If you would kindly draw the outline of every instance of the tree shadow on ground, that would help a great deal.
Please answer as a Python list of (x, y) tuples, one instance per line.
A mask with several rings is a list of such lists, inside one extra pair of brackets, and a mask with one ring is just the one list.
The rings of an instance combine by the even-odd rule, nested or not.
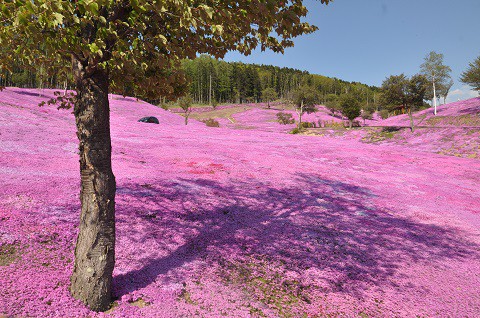
[[(473, 106), (460, 110), (459, 113), (464, 114), (476, 115), (480, 115), (480, 105), (473, 105)], [(480, 97), (478, 100), (478, 103), (480, 103)]]
[[(247, 259), (259, 258), (280, 264), (287, 270), (300, 273), (307, 271), (336, 273), (316, 278), (327, 290), (346, 293), (360, 297), (367, 286), (393, 286), (392, 278), (400, 268), (414, 262), (434, 265), (447, 260), (463, 260), (479, 258), (479, 246), (465, 238), (465, 234), (456, 229), (427, 224), (404, 218), (396, 211), (391, 211), (373, 204), (376, 195), (367, 189), (342, 182), (323, 179), (314, 175), (297, 174), (289, 185), (270, 184), (254, 180), (247, 181), (231, 180), (227, 183), (204, 179), (180, 179), (149, 184), (131, 184), (118, 187), (117, 206), (119, 247), (117, 251), (120, 267), (129, 268), (114, 276), (115, 296), (119, 297), (150, 285), (163, 275), (172, 275), (176, 269), (195, 261), (221, 267), (226, 262), (243, 262)], [(123, 253), (128, 254), (128, 260), (122, 262)]]
[[(53, 96), (49, 96), (41, 93), (40, 92), (39, 90), (35, 92), (23, 91), (12, 91), (15, 93), (20, 95), (24, 95), (38, 97), (46, 98), (50, 98)], [(62, 91), (60, 88), (59, 91)]]

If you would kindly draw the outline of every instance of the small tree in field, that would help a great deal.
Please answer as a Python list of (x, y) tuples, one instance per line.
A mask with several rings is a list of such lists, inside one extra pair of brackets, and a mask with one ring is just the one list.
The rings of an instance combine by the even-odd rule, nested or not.
[(411, 130), (413, 133), (414, 129), (413, 111), (422, 106), (429, 83), (425, 76), (418, 74), (413, 76), (409, 79), (403, 74), (398, 75), (393, 75), (385, 79), (382, 84), (383, 99), (386, 104), (396, 106), (401, 105), (406, 109), (407, 109), (410, 120)]
[(425, 57), (424, 62), (421, 66), (421, 74), (425, 76), (432, 85), (433, 97), (432, 101), (434, 109), (434, 114), (437, 115), (437, 90), (438, 84), (446, 84), (450, 76), (451, 68), (443, 64), (443, 55), (432, 51)]
[(334, 94), (328, 94), (326, 97), (325, 106), (329, 109), (332, 114), (333, 117), (335, 117), (335, 113), (339, 111), (340, 111), (339, 103), (338, 100), (338, 96)]
[(407, 106), (411, 125), (411, 131), (414, 132), (414, 127), (413, 112), (419, 109), (424, 104), (424, 100), (426, 92), (429, 86), (429, 82), (426, 77), (420, 74), (416, 74), (409, 79), (407, 83), (406, 98), (406, 108)]
[(361, 111), (361, 118), (363, 119), (363, 123), (365, 126), (365, 121), (368, 119), (372, 119), (372, 115), (373, 115), (371, 111), (366, 109)]
[(270, 88), (265, 88), (262, 92), (262, 100), (267, 102), (267, 108), (270, 108), (270, 102), (276, 99), (278, 95), (274, 88), (272, 88), (268, 87)]
[(446, 100), (450, 91), (450, 90), (454, 83), (452, 79), (451, 79), (446, 82), (439, 85), (439, 90), (438, 88), (439, 93), (439, 97), (442, 97), (443, 99), (443, 103), (446, 104)]
[(318, 95), (314, 88), (309, 86), (301, 86), (293, 92), (292, 102), (295, 106), (296, 111), (299, 117), (298, 125), (298, 129), (302, 129), (302, 115), (305, 113), (309, 114), (314, 112), (317, 110), (315, 106), (318, 100)]
[(461, 74), (460, 81), (471, 86), (475, 90), (480, 91), (480, 56), (479, 56), (471, 63), (470, 63), (468, 68)]
[(184, 112), (185, 120), (185, 125), (189, 124), (188, 123), (188, 118), (192, 110), (192, 105), (193, 101), (191, 97), (191, 96), (188, 95), (180, 98), (179, 98), (177, 102), (180, 107)]
[[(4, 1), (0, 4), (0, 67), (11, 68), (13, 60), (23, 65), (61, 65), (74, 76), (75, 86), (74, 112), (79, 143), (81, 186), (80, 198), (81, 204), (80, 224), (70, 289), (72, 295), (96, 311), (104, 311), (110, 307), (112, 274), (115, 261), (115, 200), (116, 184), (111, 163), (111, 143), (108, 93), (112, 88), (118, 90), (128, 87), (134, 94), (154, 99), (159, 97), (176, 98), (185, 92), (185, 77), (178, 69), (181, 59), (193, 59), (200, 53), (205, 53), (221, 59), (228, 51), (235, 50), (248, 55), (257, 47), (283, 53), (284, 48), (293, 46), (293, 37), (315, 31), (316, 27), (301, 21), (308, 11), (301, 1), (248, 1), (126, 0), (122, 1), (106, 0), (80, 0), (76, 1), (60, 0)], [(319, 0), (326, 4), (330, 0)]]
[(291, 124), (295, 123), (295, 119), (293, 118), (292, 114), (288, 113), (280, 112), (276, 114), (277, 120), (280, 124), (284, 125)]
[(357, 98), (352, 95), (348, 94), (344, 95), (342, 95), (340, 99), (340, 105), (343, 115), (347, 117), (349, 121), (349, 128), (352, 128), (353, 124), (353, 120), (359, 116), (361, 111), (360, 104)]

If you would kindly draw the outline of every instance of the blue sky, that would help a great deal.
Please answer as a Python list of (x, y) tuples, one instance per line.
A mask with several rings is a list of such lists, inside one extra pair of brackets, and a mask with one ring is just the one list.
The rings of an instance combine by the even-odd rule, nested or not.
[(307, 0), (306, 4), (310, 11), (307, 21), (318, 26), (319, 30), (313, 34), (297, 38), (295, 47), (287, 49), (284, 55), (267, 52), (256, 51), (248, 57), (232, 52), (225, 57), (225, 61), (240, 61), (248, 63), (265, 64), (296, 68), (318, 74), (379, 86), (387, 76), (403, 73), (410, 75), (417, 73), (426, 54), (432, 50), (444, 54), (444, 63), (452, 68), (452, 77), (455, 83), (448, 100), (453, 101), (477, 96), (477, 92), (471, 91), (469, 87), (459, 82), (460, 75), (475, 58), (480, 55), (480, 0), (369, 0), (365, 1), (355, 0), (336, 0), (327, 6), (312, 0)]

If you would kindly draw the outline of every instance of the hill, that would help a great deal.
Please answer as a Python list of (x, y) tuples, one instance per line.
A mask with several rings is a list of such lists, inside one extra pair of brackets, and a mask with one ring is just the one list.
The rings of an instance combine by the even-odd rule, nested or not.
[[(400, 145), (365, 144), (353, 139), (305, 136), (249, 129), (210, 128), (196, 121), (185, 127), (182, 117), (141, 101), (110, 95), (114, 174), (117, 179), (117, 251), (114, 281), (115, 305), (109, 314), (96, 314), (69, 296), (68, 288), (79, 214), (79, 171), (74, 120), (71, 111), (36, 105), (51, 96), (53, 92), (8, 88), (0, 93), (0, 312), (0, 317), (178, 317), (209, 316), (251, 317), (352, 316), (385, 317), (401, 316), (474, 317), (480, 310), (478, 293), (480, 265), (480, 161), (472, 159), (451, 157), (424, 152)], [(143, 116), (157, 116), (159, 125), (136, 122)]]
[[(318, 105), (316, 113), (306, 114), (302, 117), (302, 121), (311, 123), (318, 128), (308, 130), (306, 134), (344, 139), (352, 139), (367, 143), (390, 145), (405, 145), (418, 150), (459, 157), (480, 158), (480, 98), (475, 98), (468, 100), (438, 106), (438, 115), (434, 116), (432, 108), (414, 113), (415, 130), (412, 134), (410, 127), (410, 120), (407, 114), (395, 116), (383, 120), (375, 113), (372, 119), (364, 121), (360, 116), (356, 120), (362, 128), (350, 130), (344, 130), (344, 122), (340, 115), (332, 116), (329, 110), (323, 105)], [(194, 108), (191, 117), (200, 120), (211, 118), (218, 120), (221, 127), (236, 129), (245, 129), (289, 133), (297, 124), (280, 125), (277, 121), (276, 114), (280, 112), (289, 113), (298, 121), (298, 116), (294, 110), (286, 108), (282, 103), (272, 103), (271, 109), (267, 109), (266, 103), (232, 104), (218, 106), (215, 111), (210, 107), (200, 107)], [(181, 110), (173, 109), (171, 111), (181, 114)]]

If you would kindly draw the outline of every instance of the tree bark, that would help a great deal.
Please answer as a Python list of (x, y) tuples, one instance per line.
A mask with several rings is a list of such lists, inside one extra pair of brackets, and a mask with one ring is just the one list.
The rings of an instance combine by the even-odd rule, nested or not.
[(414, 121), (413, 117), (412, 108), (410, 107), (408, 112), (410, 120), (411, 130), (412, 134), (414, 131)]
[(77, 98), (74, 109), (77, 128), (77, 136), (79, 140), (81, 187), (80, 197), (81, 203), (80, 225), (75, 252), (75, 260), (73, 273), (71, 279), (70, 291), (73, 297), (82, 301), (91, 309), (95, 311), (105, 311), (110, 307), (111, 299), (111, 285), (115, 259), (114, 251), (115, 245), (115, 199), (116, 183), (111, 167), (111, 146), (108, 93), (108, 71), (99, 69), (87, 72), (85, 66), (73, 59), (73, 69), (76, 82)]
[(302, 129), (302, 123), (303, 107), (303, 100), (301, 100), (300, 109), (299, 113), (298, 111), (299, 119), (298, 128), (299, 130)]

